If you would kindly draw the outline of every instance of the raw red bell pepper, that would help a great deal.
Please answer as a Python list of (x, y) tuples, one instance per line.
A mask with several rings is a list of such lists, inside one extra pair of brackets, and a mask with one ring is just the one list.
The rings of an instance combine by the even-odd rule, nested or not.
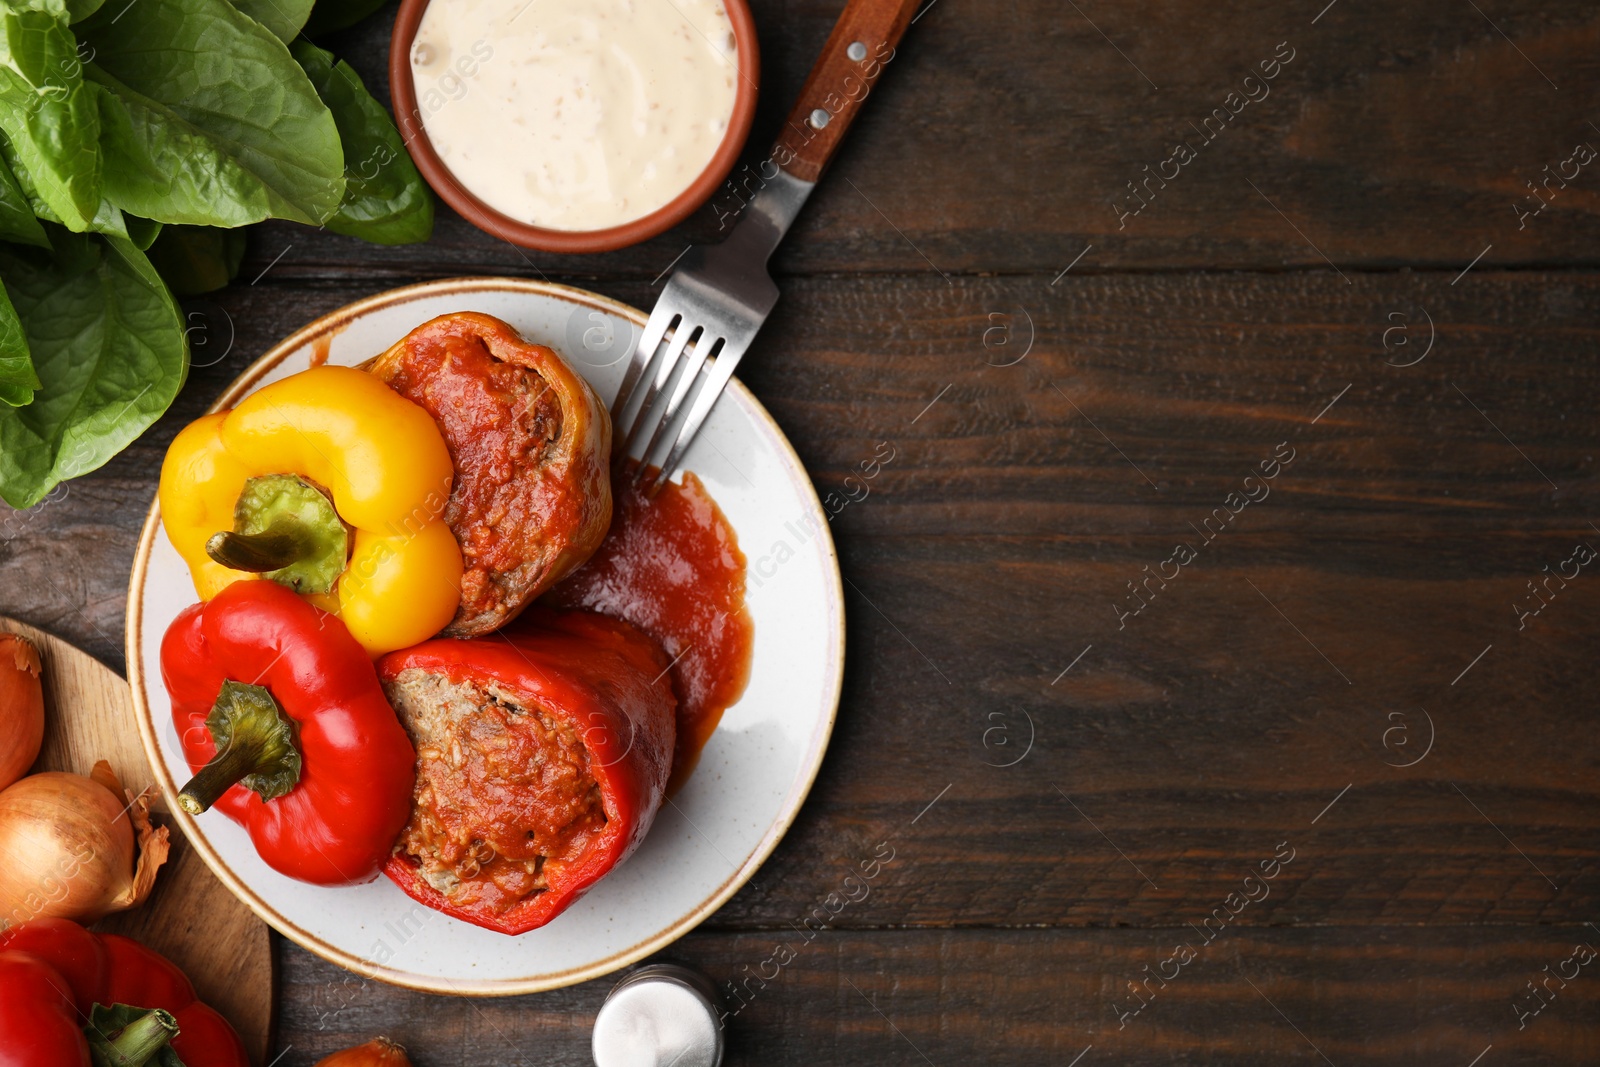
[(587, 612), (559, 613), (536, 607), (525, 612), (509, 630), (474, 640), (439, 639), (389, 654), (378, 663), (387, 694), (413, 734), (420, 754), (417, 807), (384, 872), (406, 893), (430, 908), (488, 929), (515, 935), (548, 923), (633, 852), (647, 834), (664, 796), (674, 748), (676, 703), (667, 674), (668, 659), (653, 640), (626, 623)]
[(162, 672), (185, 755), (196, 774), (177, 798), (184, 809), (196, 814), (213, 805), (246, 827), (261, 858), (281, 874), (323, 886), (367, 881), (378, 873), (410, 811), (415, 755), (405, 732), (385, 698), (371, 659), (338, 618), (318, 609), (276, 582), (252, 581), (232, 584), (207, 602), (185, 609), (168, 628), (161, 649)]
[(102, 1054), (107, 1044), (126, 1056), (131, 1067), (172, 1063), (158, 1054), (169, 1045), (184, 1067), (250, 1067), (240, 1036), (211, 1008), (197, 999), (193, 985), (174, 964), (152, 950), (124, 936), (94, 934), (68, 919), (48, 918), (20, 924), (0, 933), (0, 1067), (90, 1067), (92, 1045)]

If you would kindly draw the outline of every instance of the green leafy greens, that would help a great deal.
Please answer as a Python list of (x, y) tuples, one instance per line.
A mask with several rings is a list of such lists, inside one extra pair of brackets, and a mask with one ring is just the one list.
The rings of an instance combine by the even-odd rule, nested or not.
[(334, 232), (388, 245), (422, 242), (432, 233), (433, 201), (405, 150), (403, 142), (381, 105), (368, 93), (354, 69), (322, 49), (305, 42), (296, 42), (290, 50), (306, 71), (326, 106), (332, 111), (344, 147), (346, 190), (342, 203), (325, 225)]
[[(225, 0), (138, 0), (137, 6), (118, 22), (106, 7), (77, 28), (95, 54), (86, 74), (100, 89), (100, 113), (107, 121), (105, 182), (109, 196), (132, 212), (162, 222), (235, 225), (276, 217), (317, 225), (336, 210), (344, 194), (344, 158), (335, 119), (280, 39)], [(129, 25), (134, 10), (142, 17)]]
[(306, 24), (312, 12), (313, 0), (236, 0), (236, 5), (240, 10), (273, 33), (283, 43), (288, 44), (294, 41)]
[(433, 203), (389, 116), (350, 67), (300, 36), (351, 23), (377, 7), (375, 0), (353, 0), (325, 11), (301, 0), (0, 0), (0, 497), (16, 508), (37, 504), (59, 481), (93, 470), (130, 443), (168, 408), (186, 377), (189, 357), (182, 314), (174, 298), (225, 286), (238, 270), (245, 246), (238, 227), (275, 217), (385, 244), (426, 241), (432, 231)]
[(72, 233), (51, 227), (52, 251), (7, 248), (0, 251), (0, 269), (24, 332), (39, 385), (31, 403), (14, 408), (0, 407), (0, 493), (12, 507), (30, 507), (58, 482), (95, 469), (128, 444), (171, 404), (187, 373), (187, 354), (182, 317), (174, 299), (141, 250), (123, 237)]
[(30, 402), (40, 383), (34, 370), (21, 322), (3, 287), (0, 285), (0, 402), (11, 407), (20, 407)]
[(209, 292), (226, 286), (237, 272), (245, 251), (243, 231), (205, 226), (166, 226), (149, 247), (147, 254), (172, 291), (179, 296), (191, 296)]
[(0, 5), (0, 125), (30, 177), (39, 199), (62, 221), (75, 230), (83, 230), (95, 215), (100, 199), (101, 163), (98, 108), (83, 83), (76, 38), (61, 17), (45, 10), (19, 9)]
[(0, 155), (0, 240), (49, 248), (49, 243), (29, 201), (4, 159)]

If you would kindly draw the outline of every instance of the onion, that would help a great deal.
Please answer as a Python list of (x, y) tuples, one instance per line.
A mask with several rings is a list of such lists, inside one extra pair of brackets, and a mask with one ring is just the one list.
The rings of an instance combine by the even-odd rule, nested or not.
[(37, 758), (41, 747), (44, 729), (44, 714), (39, 653), (33, 644), (25, 638), (15, 634), (0, 634), (0, 791), (20, 779)]
[(412, 1067), (403, 1047), (382, 1036), (365, 1044), (337, 1052), (319, 1061), (314, 1067)]
[(86, 923), (144, 902), (152, 889), (156, 872), (168, 854), (168, 830), (151, 828), (146, 799), (126, 793), (105, 761), (100, 761), (88, 777), (61, 772), (46, 772), (23, 778), (0, 793), (0, 923), (0, 927), (43, 917), (63, 917)]

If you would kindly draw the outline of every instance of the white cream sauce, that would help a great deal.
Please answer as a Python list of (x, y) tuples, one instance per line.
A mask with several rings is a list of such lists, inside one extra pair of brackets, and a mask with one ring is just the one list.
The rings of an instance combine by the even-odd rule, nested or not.
[(667, 205), (702, 173), (724, 138), (733, 111), (738, 74), (732, 26), (720, 0), (431, 0), (421, 20), (410, 54), (418, 107), (431, 146), (461, 185), (490, 207), (518, 221), (550, 229), (588, 231), (625, 224)]

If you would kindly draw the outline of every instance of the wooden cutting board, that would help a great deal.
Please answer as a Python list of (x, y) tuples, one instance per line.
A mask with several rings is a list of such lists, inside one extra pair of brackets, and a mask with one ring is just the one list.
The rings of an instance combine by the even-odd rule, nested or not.
[[(220, 1012), (240, 1033), (255, 1065), (266, 1064), (276, 992), (268, 927), (215, 878), (166, 814), (165, 798), (152, 789), (152, 812), (158, 824), (170, 826), (171, 854), (159, 872), (152, 895), (142, 907), (107, 917), (94, 929), (129, 936), (167, 956), (191, 978), (201, 998)], [(43, 750), (32, 771), (61, 770), (87, 775), (97, 760), (106, 759), (124, 786), (136, 793), (152, 785), (153, 777), (141, 744), (128, 682), (102, 663), (68, 643), (28, 625), (0, 615), (0, 631), (24, 635), (38, 647), (42, 659), (46, 726)]]

